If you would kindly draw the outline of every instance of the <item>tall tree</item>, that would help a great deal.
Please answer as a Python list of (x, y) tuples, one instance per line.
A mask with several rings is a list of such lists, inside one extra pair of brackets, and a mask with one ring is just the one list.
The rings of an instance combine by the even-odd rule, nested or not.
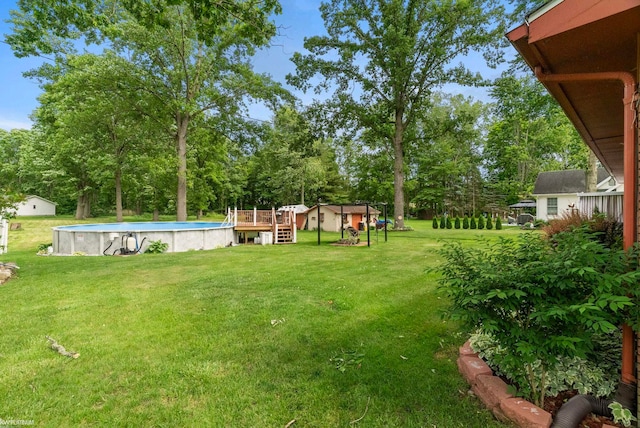
[(529, 74), (520, 76), (507, 72), (495, 83), (490, 92), (496, 102), (493, 106), (493, 117), (489, 126), (489, 131), (484, 149), (488, 178), (495, 192), (504, 197), (505, 203), (515, 203), (520, 198), (529, 196), (539, 172), (559, 169), (576, 168), (586, 168), (588, 152), (586, 146), (582, 144), (577, 133), (558, 105), (539, 82)]
[[(121, 88), (128, 91), (139, 90), (157, 98), (156, 108), (145, 113), (166, 124), (166, 130), (174, 139), (177, 161), (176, 217), (180, 222), (187, 219), (187, 140), (192, 120), (206, 114), (231, 115), (238, 111), (246, 97), (275, 98), (277, 93), (284, 94), (279, 85), (275, 85), (267, 76), (253, 74), (249, 60), (257, 46), (265, 45), (276, 30), (266, 17), (271, 13), (280, 11), (278, 1), (236, 0), (201, 3), (189, 0), (155, 0), (148, 2), (105, 0), (62, 0), (53, 4), (40, 0), (23, 0), (19, 3), (20, 11), (13, 13), (14, 34), (7, 39), (18, 56), (57, 50), (64, 46), (54, 40), (66, 42), (75, 35), (84, 35), (89, 42), (109, 41), (114, 49), (140, 70), (138, 86)], [(166, 118), (171, 118), (173, 123), (168, 124)]]
[(480, 75), (472, 73), (460, 60), (472, 52), (481, 52), (491, 66), (501, 58), (500, 49), (504, 32), (504, 9), (498, 0), (467, 1), (459, 0), (419, 1), (415, 0), (332, 0), (322, 4), (320, 8), (328, 35), (305, 38), (305, 48), (311, 52), (307, 56), (296, 52), (292, 59), (297, 67), (297, 74), (288, 76), (288, 81), (298, 87), (306, 90), (311, 87), (312, 78), (318, 73), (325, 79), (316, 86), (316, 91), (334, 90), (333, 106), (339, 106), (339, 115), (353, 117), (359, 127), (374, 133), (392, 147), (394, 178), (394, 227), (404, 229), (405, 188), (405, 134), (414, 123), (417, 115), (428, 103), (435, 90), (448, 83), (469, 85), (481, 83)]
[(417, 123), (415, 141), (411, 146), (412, 156), (411, 171), (415, 189), (411, 200), (418, 209), (423, 209), (432, 214), (440, 214), (447, 212), (453, 215), (472, 214), (476, 208), (481, 208), (479, 195), (482, 183), (481, 176), (483, 132), (483, 123), (486, 119), (487, 107), (482, 103), (460, 95), (448, 96), (440, 95), (435, 97), (433, 106), (423, 112)]

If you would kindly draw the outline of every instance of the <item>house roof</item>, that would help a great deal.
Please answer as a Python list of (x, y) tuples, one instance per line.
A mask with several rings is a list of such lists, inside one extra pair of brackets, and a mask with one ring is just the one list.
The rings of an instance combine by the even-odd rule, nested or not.
[(25, 200), (24, 203), (26, 203), (29, 199), (33, 199), (33, 198), (42, 200), (43, 201), (49, 203), (53, 205), (58, 205), (57, 203), (44, 198), (36, 195), (28, 195)]
[(624, 158), (623, 143), (625, 102), (630, 103), (631, 94), (627, 93), (630, 81), (621, 78), (633, 80), (636, 73), (636, 49), (637, 35), (640, 31), (640, 0), (553, 0), (532, 13), (525, 23), (509, 32), (507, 37), (526, 62), (561, 106), (584, 140), (594, 152), (608, 171), (621, 183), (624, 179)]
[[(534, 186), (533, 194), (539, 195), (548, 194), (572, 194), (586, 192), (586, 170), (564, 170), (562, 171), (552, 171), (539, 173)], [(607, 179), (609, 176), (608, 172), (603, 168), (599, 168), (598, 173), (597, 182), (599, 183)]]
[[(366, 205), (324, 205), (323, 207), (337, 214), (340, 214), (342, 206), (342, 212), (345, 214), (366, 214)], [(369, 205), (369, 215), (377, 215), (382, 212)], [(318, 206), (315, 206), (308, 209), (306, 213), (316, 210)]]

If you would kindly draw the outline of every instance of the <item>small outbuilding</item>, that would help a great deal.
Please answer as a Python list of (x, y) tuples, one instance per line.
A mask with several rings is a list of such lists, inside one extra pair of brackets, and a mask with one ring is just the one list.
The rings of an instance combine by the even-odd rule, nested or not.
[(35, 195), (29, 195), (24, 202), (20, 203), (17, 207), (16, 216), (56, 216), (56, 203)]
[[(545, 221), (557, 218), (568, 212), (578, 212), (580, 199), (578, 195), (586, 192), (587, 186), (587, 172), (584, 170), (563, 170), (561, 171), (551, 171), (539, 173), (534, 188), (533, 194), (537, 197), (536, 218)], [(597, 192), (610, 192), (618, 189), (619, 185), (617, 183), (604, 168), (599, 168), (597, 179)], [(591, 215), (591, 212), (583, 214)]]
[(364, 230), (365, 226), (370, 224), (375, 226), (377, 219), (381, 212), (369, 205), (369, 219), (366, 218), (366, 205), (320, 205), (320, 207), (316, 206), (309, 209), (305, 214), (305, 223), (303, 226), (310, 230), (317, 229), (318, 225), (318, 214), (319, 216), (320, 227), (322, 231), (339, 232), (344, 228), (351, 226), (358, 230)]

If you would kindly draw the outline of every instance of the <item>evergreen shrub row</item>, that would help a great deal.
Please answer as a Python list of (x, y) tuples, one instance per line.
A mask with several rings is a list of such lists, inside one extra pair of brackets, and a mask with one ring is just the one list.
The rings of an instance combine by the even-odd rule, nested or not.
[(451, 228), (460, 229), (485, 229), (492, 230), (490, 229), (502, 230), (502, 223), (499, 217), (495, 219), (495, 224), (491, 217), (485, 219), (482, 215), (478, 218), (465, 216), (465, 217), (461, 219), (457, 216), (452, 223), (451, 217), (443, 216), (439, 218), (434, 216), (432, 223), (433, 229), (453, 229)]

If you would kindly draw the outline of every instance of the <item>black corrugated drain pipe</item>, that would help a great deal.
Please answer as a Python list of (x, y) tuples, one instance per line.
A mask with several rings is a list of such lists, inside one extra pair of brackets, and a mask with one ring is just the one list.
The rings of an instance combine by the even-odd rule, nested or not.
[(624, 407), (631, 410), (635, 408), (634, 402), (636, 393), (634, 386), (621, 382), (620, 381), (616, 394), (615, 400), (599, 398), (589, 395), (576, 395), (566, 402), (560, 409), (555, 417), (551, 428), (577, 428), (579, 424), (585, 417), (591, 413), (601, 416), (612, 418), (612, 413), (608, 406), (615, 401), (619, 403)]

